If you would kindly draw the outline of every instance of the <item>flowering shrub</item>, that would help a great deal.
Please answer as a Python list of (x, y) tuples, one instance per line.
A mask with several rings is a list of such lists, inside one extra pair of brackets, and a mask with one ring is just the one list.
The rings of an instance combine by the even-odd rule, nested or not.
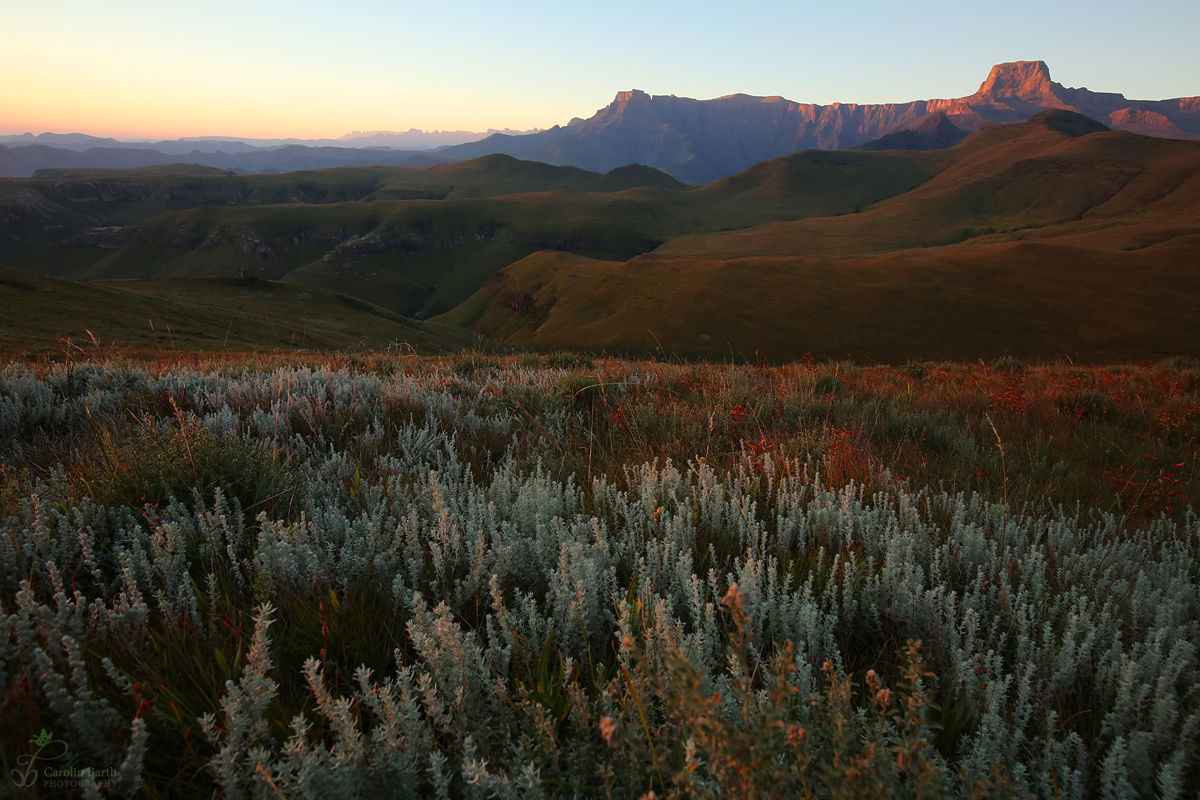
[[(1190, 403), (1195, 383), (1131, 369), (1110, 384), (1089, 371), (1115, 412), (1091, 418), (1058, 412), (1063, 374), (1036, 366), (1020, 372), (1020, 402), (996, 401), (1015, 386), (1013, 372), (947, 364), (914, 370), (707, 366), (472, 354), (451, 359), (141, 365), (115, 362), (6, 368), (1, 376), (0, 676), (6, 768), (44, 728), (66, 743), (73, 766), (117, 769), (123, 794), (318, 797), (630, 797), (905, 796), (1180, 797), (1197, 782), (1200, 726), (1200, 519), (1186, 499), (1196, 480), (1193, 431), (1156, 422), (1154, 403)], [(1126, 454), (1102, 449), (1099, 437), (1157, 451), (1168, 467), (1116, 472)]]

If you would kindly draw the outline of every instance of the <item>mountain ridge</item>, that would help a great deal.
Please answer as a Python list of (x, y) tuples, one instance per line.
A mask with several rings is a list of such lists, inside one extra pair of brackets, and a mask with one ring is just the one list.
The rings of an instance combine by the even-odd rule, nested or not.
[(827, 105), (798, 103), (779, 96), (728, 95), (708, 100), (649, 94), (638, 89), (618, 92), (613, 101), (589, 118), (526, 136), (495, 135), (477, 142), (441, 148), (436, 155), (451, 160), (501, 152), (525, 159), (602, 171), (627, 163), (644, 163), (691, 184), (705, 183), (740, 172), (756, 163), (805, 149), (837, 150), (863, 144), (940, 113), (959, 130), (970, 133), (991, 125), (1023, 121), (1046, 109), (1078, 112), (1110, 127), (1167, 138), (1200, 139), (1200, 96), (1153, 101), (1127, 100), (1123, 95), (1066, 87), (1053, 81), (1044, 60), (996, 64), (974, 93), (965, 97), (878, 104), (832, 103)]
[(206, 153), (220, 149), (225, 152), (244, 152), (295, 145), (310, 147), (332, 146), (337, 147), (372, 148), (387, 147), (404, 150), (427, 150), (479, 140), (496, 133), (519, 135), (538, 132), (543, 129), (518, 130), (489, 128), (485, 131), (445, 130), (424, 130), (412, 128), (405, 131), (379, 130), (363, 131), (355, 130), (334, 138), (260, 138), (219, 135), (187, 136), (171, 139), (119, 139), (76, 132), (66, 133), (45, 132), (0, 135), (0, 144), (11, 145), (41, 144), (79, 151), (94, 147), (134, 149), (155, 149), (167, 154), (189, 154), (197, 148)]

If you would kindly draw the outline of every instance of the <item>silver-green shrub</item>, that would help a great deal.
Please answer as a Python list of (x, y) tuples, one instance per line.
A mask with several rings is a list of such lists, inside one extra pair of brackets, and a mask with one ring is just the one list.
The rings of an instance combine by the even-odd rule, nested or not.
[[(826, 487), (814, 462), (781, 458), (720, 473), (704, 461), (630, 464), (621, 481), (598, 475), (587, 486), (547, 468), (551, 452), (585, 414), (552, 392), (562, 370), (476, 369), (469, 379), (433, 364), (423, 375), (378, 375), (308, 368), (151, 374), (132, 368), (100, 365), (43, 374), (9, 366), (0, 377), (0, 456), (19, 467), (31, 440), (118, 417), (134, 396), (174, 397), (178, 409), (152, 424), (194, 429), (295, 465), (303, 496), (286, 514), (244, 509), (222, 486), (154, 508), (106, 507), (69, 491), (63, 474), (43, 476), (0, 527), (0, 677), (10, 693), (22, 681), (43, 701), (74, 756), (120, 764), (120, 790), (132, 793), (153, 735), (154, 716), (121, 717), (101, 691), (128, 692), (131, 678), (112, 665), (163, 632), (207, 648), (218, 632), (211, 614), (220, 590), (258, 603), (251, 643), (217, 707), (192, 709), (210, 743), (208, 777), (230, 797), (291, 796), (583, 797), (593, 787), (636, 798), (651, 787), (725, 796), (721, 755), (679, 720), (778, 741), (763, 765), (856, 750), (865, 741), (899, 754), (865, 760), (904, 797), (916, 784), (903, 759), (929, 745), (922, 768), (952, 794), (999, 769), (1015, 793), (1047, 797), (1183, 797), (1195, 776), (1200, 707), (1200, 517), (1152, 521), (1133, 529), (1112, 515), (1065, 510), (1018, 512), (976, 495)], [(400, 621), (390, 664), (358, 668), (352, 686), (332, 687), (319, 652), (303, 653), (304, 700), (279, 731), (266, 721), (281, 684), (269, 628), (279, 609), (299, 598), (345, 597), (364, 586), (380, 592)], [(932, 676), (911, 683), (939, 700), (936, 722), (903, 725), (873, 688), (845, 719), (832, 713), (844, 672), (861, 676), (864, 656), (895, 652), (914, 639)], [(523, 412), (496, 397), (548, 397), (531, 428)], [(778, 778), (790, 791), (829, 785), (797, 767)], [(483, 433), (507, 441), (504, 456), (471, 454)], [(746, 621), (740, 634), (728, 615), (731, 585)], [(704, 704), (704, 714), (671, 714), (672, 703)], [(820, 738), (836, 716), (850, 739)], [(388, 421), (384, 409), (401, 400), (409, 416)], [(633, 374), (627, 384), (654, 385), (653, 374)], [(102, 671), (87, 653), (110, 653)]]

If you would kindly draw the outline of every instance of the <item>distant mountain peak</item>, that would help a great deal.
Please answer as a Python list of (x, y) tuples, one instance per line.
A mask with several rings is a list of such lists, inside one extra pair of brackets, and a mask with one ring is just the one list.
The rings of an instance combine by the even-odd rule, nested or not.
[[(400, 136), (404, 133), (426, 133), (414, 128), (410, 128), (407, 132), (402, 132), (389, 130), (353, 131), (345, 134), (337, 138), (337, 141), (345, 141), (364, 138), (376, 138), (395, 137)], [(430, 133), (437, 133), (441, 131), (433, 131)]]
[(635, 89), (618, 92), (613, 102), (601, 109), (592, 117), (578, 125), (568, 126), (575, 130), (602, 127), (613, 122), (627, 122), (633, 120), (657, 122), (653, 109), (654, 98), (642, 90)]
[(653, 100), (651, 96), (642, 90), (634, 89), (634, 90), (618, 92), (613, 102), (608, 108), (619, 114), (626, 114), (633, 111), (649, 109)]
[(627, 103), (633, 100), (651, 100), (650, 96), (644, 91), (637, 89), (626, 91), (619, 91), (616, 95), (614, 103)]
[(1044, 61), (1029, 61), (1007, 62), (993, 66), (988, 77), (980, 86), (977, 95), (986, 95), (997, 98), (1012, 97), (1031, 100), (1055, 95), (1054, 89), (1057, 85), (1051, 79), (1048, 67)]

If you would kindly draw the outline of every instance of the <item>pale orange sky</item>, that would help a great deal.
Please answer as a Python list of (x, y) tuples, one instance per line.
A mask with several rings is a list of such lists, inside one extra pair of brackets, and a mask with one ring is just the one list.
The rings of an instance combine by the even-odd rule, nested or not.
[(1085, 8), (1052, 0), (1011, 0), (1003, 8), (966, 6), (949, 0), (921, 0), (901, 7), (883, 0), (866, 0), (853, 6), (752, 0), (732, 16), (727, 3), (695, 0), (685, 8), (662, 0), (618, 0), (602, 5), (519, 0), (502, 8), (477, 0), (449, 0), (436, 6), (397, 0), (347, 0), (338, 6), (302, 0), (111, 1), (41, 0), (37, 3), (9, 3), (4, 12), (4, 45), (0, 52), (0, 133), (80, 132), (128, 139), (223, 135), (253, 138), (335, 138), (353, 130), (467, 130), (544, 128), (589, 116), (623, 89), (704, 98), (736, 93), (779, 95), (801, 102), (894, 102), (971, 94), (996, 62), (1043, 59), (1058, 82), (1147, 100), (1200, 94), (1200, 51), (1192, 40), (1200, 25), (1200, 4), (1192, 0), (1145, 0), (1134, 15), (1118, 0), (1096, 0)]
[[(391, 87), (379, 79), (347, 82), (343, 76), (319, 73), (295, 74), (280, 70), (260, 70), (252, 81), (232, 68), (206, 66), (201, 69), (147, 71), (132, 58), (113, 58), (100, 69), (73, 71), (68, 62), (0, 87), (0, 133), (80, 132), (117, 138), (168, 138), (203, 135), (231, 135), (252, 138), (335, 138), (353, 130), (405, 130), (409, 129), (485, 130), (489, 127), (550, 127), (553, 112), (542, 104), (491, 97), (466, 89), (451, 103), (446, 95), (418, 88)], [(0, 65), (10, 59), (0, 55)]]

